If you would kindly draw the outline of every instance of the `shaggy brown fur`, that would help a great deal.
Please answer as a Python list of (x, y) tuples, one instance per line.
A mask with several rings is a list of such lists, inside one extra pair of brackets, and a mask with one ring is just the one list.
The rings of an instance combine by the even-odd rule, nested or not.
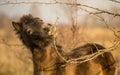
[[(13, 26), (17, 32), (17, 33), (20, 37), (20, 38), (25, 45), (30, 49), (33, 56), (34, 71), (34, 75), (98, 75), (102, 72), (103, 75), (114, 75), (115, 73), (115, 68), (114, 64), (115, 62), (111, 53), (104, 53), (104, 54), (99, 56), (95, 59), (81, 64), (68, 64), (64, 67), (60, 67), (62, 66), (60, 65), (67, 64), (61, 60), (57, 55), (55, 52), (55, 50), (52, 43), (53, 43), (53, 39), (55, 38), (56, 34), (55, 28), (51, 24), (47, 24), (45, 23), (39, 18), (34, 17), (30, 15), (26, 15), (22, 17), (19, 22), (12, 22)], [(94, 53), (101, 49), (104, 49), (104, 47), (98, 44), (87, 44), (85, 45), (74, 49), (69, 53), (64, 53), (64, 57), (68, 59), (75, 58), (86, 55)], [(57, 47), (59, 50), (59, 52), (63, 53), (63, 51), (62, 51), (60, 46), (57, 45)]]

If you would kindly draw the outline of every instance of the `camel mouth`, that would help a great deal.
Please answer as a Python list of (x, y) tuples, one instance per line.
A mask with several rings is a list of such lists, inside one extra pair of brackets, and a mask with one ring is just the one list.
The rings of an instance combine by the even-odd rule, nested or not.
[(57, 36), (56, 27), (55, 26), (51, 26), (50, 28), (50, 32), (49, 30), (48, 34), (50, 36), (56, 37)]

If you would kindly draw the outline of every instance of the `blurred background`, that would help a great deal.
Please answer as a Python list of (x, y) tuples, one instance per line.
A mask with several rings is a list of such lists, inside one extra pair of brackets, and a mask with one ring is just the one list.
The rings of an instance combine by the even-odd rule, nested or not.
[[(120, 35), (120, 33), (116, 33), (120, 30), (120, 0), (70, 0), (21, 0), (20, 1), (16, 0), (0, 0), (0, 75), (32, 75), (33, 71), (32, 58), (30, 51), (23, 45), (19, 39), (19, 36), (17, 36), (12, 26), (11, 22), (14, 21), (19, 21), (19, 18), (23, 16), (24, 15), (31, 14), (36, 17), (40, 17), (44, 22), (50, 23), (56, 26), (58, 35), (57, 38), (57, 43), (62, 45), (63, 49), (63, 50), (67, 51), (71, 51), (70, 50), (86, 43), (97, 43), (109, 48), (115, 44), (116, 38), (114, 34), (114, 32), (118, 35)], [(119, 53), (120, 53), (119, 48), (111, 52), (112, 53), (116, 62), (117, 70), (116, 75), (120, 75), (120, 57)], [(74, 3), (74, 5), (68, 5), (71, 4)], [(69, 3), (70, 4), (65, 4), (65, 3)], [(82, 5), (77, 5), (77, 4), (81, 4)]]

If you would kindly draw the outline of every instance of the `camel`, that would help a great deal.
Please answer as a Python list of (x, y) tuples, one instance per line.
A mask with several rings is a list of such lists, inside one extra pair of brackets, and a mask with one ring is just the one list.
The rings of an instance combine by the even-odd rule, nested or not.
[[(33, 16), (29, 14), (30, 15), (26, 15), (22, 16), (18, 22), (14, 22), (13, 20), (12, 25), (13, 25), (15, 32), (16, 30), (17, 35), (19, 35), (20, 39), (27, 48), (31, 51), (33, 60), (34, 68), (34, 74), (32, 75), (101, 75), (99, 74), (106, 75), (115, 75), (115, 71), (116, 69), (115, 65), (115, 61), (111, 53), (109, 52), (103, 53), (105, 54), (100, 55), (94, 59), (86, 62), (85, 63), (77, 64), (66, 64), (66, 62), (64, 61), (56, 54), (55, 49), (53, 43), (55, 37), (56, 39), (56, 29), (52, 24), (46, 23), (44, 21), (37, 17), (33, 17)], [(63, 51), (61, 46), (60, 45), (56, 45), (56, 47), (58, 51), (64, 58), (68, 60), (70, 59), (79, 58), (77, 57), (88, 55), (96, 52), (99, 50), (105, 49), (106, 48), (98, 44), (92, 43), (88, 43), (84, 45), (73, 49), (69, 52), (65, 52)], [(96, 73), (97, 70), (101, 70)], [(62, 65), (65, 65), (63, 68)], [(99, 66), (96, 68), (94, 67)]]

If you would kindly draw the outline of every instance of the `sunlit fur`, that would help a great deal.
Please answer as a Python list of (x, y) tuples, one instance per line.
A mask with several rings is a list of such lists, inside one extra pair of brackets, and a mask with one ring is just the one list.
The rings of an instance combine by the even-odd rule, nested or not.
[[(60, 58), (59, 58), (55, 52), (55, 51), (54, 47), (52, 43), (53, 43), (53, 39), (56, 37), (56, 33), (55, 28), (53, 25), (43, 22), (40, 18), (34, 17), (31, 15), (26, 15), (22, 17), (21, 16), (20, 21), (16, 22), (12, 22), (14, 28), (17, 33), (20, 37), (21, 40), (25, 46), (29, 48), (31, 52), (33, 57), (34, 71), (34, 75), (101, 75), (99, 74), (106, 75), (114, 75), (115, 73), (115, 65), (114, 67), (115, 62), (113, 57), (111, 53), (109, 52), (103, 54), (94, 59), (84, 63), (80, 64), (68, 64), (64, 67), (62, 67), (60, 66), (67, 64)], [(105, 49), (104, 47), (98, 44), (89, 43), (91, 44), (86, 44), (82, 46), (78, 47), (74, 49), (70, 52), (69, 53), (65, 53), (62, 51), (62, 47), (58, 45), (57, 46), (58, 51), (67, 59), (76, 58), (97, 52), (98, 50)]]

